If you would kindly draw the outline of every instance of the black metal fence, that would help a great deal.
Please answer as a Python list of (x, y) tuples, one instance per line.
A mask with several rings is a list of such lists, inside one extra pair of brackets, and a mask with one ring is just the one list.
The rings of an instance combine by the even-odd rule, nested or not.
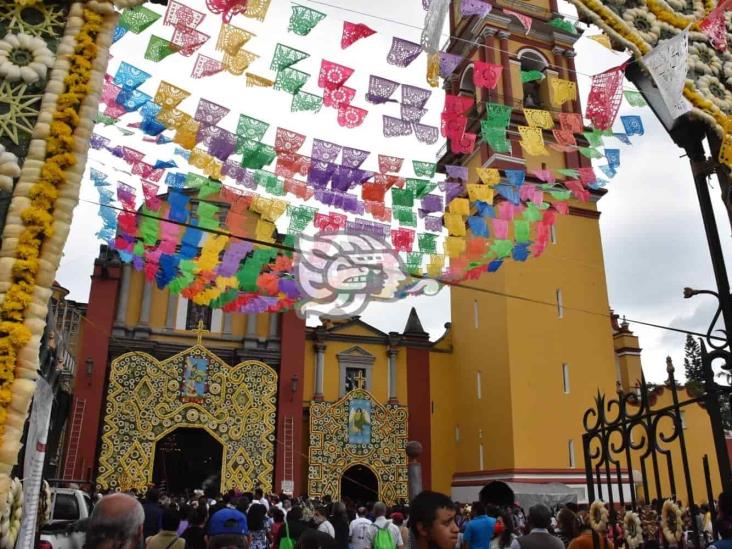
[[(587, 410), (584, 416), (583, 448), (589, 501), (601, 500), (609, 505), (609, 531), (617, 547), (624, 544), (616, 525), (622, 522), (626, 510), (640, 511), (652, 508), (660, 518), (662, 504), (669, 499), (682, 501), (687, 509), (694, 510), (701, 501), (710, 504), (714, 538), (716, 533), (713, 485), (714, 476), (718, 475), (723, 488), (730, 489), (730, 467), (720, 409), (720, 398), (729, 399), (730, 388), (716, 383), (711, 366), (715, 352), (708, 353), (702, 341), (702, 361), (705, 366), (705, 382), (691, 398), (679, 390), (671, 361), (667, 361), (668, 378), (663, 388), (671, 393), (671, 400), (664, 405), (657, 402), (658, 391), (643, 379), (633, 390), (625, 392), (619, 387), (614, 399), (598, 393), (595, 399), (595, 406)], [(701, 463), (691, 463), (685, 434), (685, 409), (691, 406), (703, 406), (709, 414), (709, 425), (715, 442), (715, 456), (704, 455)], [(688, 535), (688, 546), (705, 547), (706, 543), (696, 517), (692, 515)], [(694, 485), (691, 470), (696, 467), (703, 467), (705, 482), (702, 486)], [(657, 538), (664, 547), (671, 546), (661, 533)]]

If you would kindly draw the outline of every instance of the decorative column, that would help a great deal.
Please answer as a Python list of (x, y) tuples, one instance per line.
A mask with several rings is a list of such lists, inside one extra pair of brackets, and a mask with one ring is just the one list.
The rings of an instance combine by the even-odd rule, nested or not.
[(512, 80), (510, 63), (509, 44), (508, 40), (511, 35), (511, 33), (507, 31), (498, 31), (499, 41), (499, 46), (501, 58), (501, 64), (503, 68), (503, 72), (502, 76), (503, 80), (503, 87), (504, 103), (509, 104), (513, 106), (514, 99), (512, 85)]
[(152, 292), (152, 284), (149, 280), (145, 280), (144, 284), (140, 318), (138, 324), (141, 326), (149, 326), (151, 308)]
[(226, 335), (231, 335), (232, 333), (232, 314), (230, 313), (223, 313), (223, 334)]
[(397, 358), (398, 348), (390, 346), (387, 352), (388, 356), (389, 395), (388, 402), (391, 404), (398, 404), (397, 387)]
[(250, 313), (246, 315), (246, 338), (257, 338), (257, 313)]
[(325, 354), (326, 346), (323, 342), (317, 341), (314, 344), (316, 352), (315, 373), (315, 384), (314, 401), (323, 401), (323, 390), (324, 372)]
[(115, 327), (125, 328), (126, 322), (126, 317), (130, 286), (131, 272), (131, 266), (129, 263), (125, 263), (122, 267), (122, 278), (120, 286), (120, 291), (119, 298), (117, 301), (117, 309), (115, 323)]
[[(555, 66), (557, 70), (559, 77), (563, 79), (568, 80), (567, 71), (563, 56), (566, 50), (563, 48), (556, 46), (552, 48), (552, 52), (554, 56)], [(561, 106), (562, 112), (571, 112), (572, 102), (566, 102)]]
[(420, 462), (417, 460), (423, 451), (421, 443), (417, 441), (409, 441), (406, 446), (405, 450), (409, 459), (408, 466), (408, 491), (409, 499), (411, 500), (422, 492), (422, 488), (423, 484), (422, 479), (422, 470)]
[(279, 323), (280, 317), (279, 313), (269, 313), (268, 339), (274, 339), (278, 338), (279, 334)]
[(178, 296), (175, 292), (169, 290), (167, 303), (166, 318), (166, 329), (171, 330), (175, 329), (175, 323), (177, 310)]
[[(567, 78), (571, 80), (576, 81), (575, 75), (576, 75), (574, 59), (576, 52), (572, 49), (567, 49), (564, 53), (565, 59), (566, 57), (567, 73), (568, 73)], [(571, 112), (581, 113), (581, 106), (579, 98), (579, 94), (577, 99), (571, 102)]]

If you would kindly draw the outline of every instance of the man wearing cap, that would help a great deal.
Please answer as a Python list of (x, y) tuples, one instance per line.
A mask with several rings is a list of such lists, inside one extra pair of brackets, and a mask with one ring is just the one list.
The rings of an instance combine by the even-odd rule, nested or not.
[(243, 540), (248, 532), (248, 527), (246, 515), (234, 508), (226, 507), (217, 511), (210, 517), (207, 530), (208, 538), (211, 542), (218, 536), (240, 536)]

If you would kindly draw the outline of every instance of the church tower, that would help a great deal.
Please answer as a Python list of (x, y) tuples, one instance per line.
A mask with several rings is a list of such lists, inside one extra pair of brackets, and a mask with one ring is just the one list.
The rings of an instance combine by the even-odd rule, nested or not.
[[(597, 204), (605, 191), (593, 191), (588, 202), (571, 202), (568, 215), (558, 215), (543, 256), (523, 262), (505, 261), (499, 270), (462, 283), (470, 288), (452, 288), (452, 367), (458, 392), (454, 409), (456, 449), (452, 487), (455, 499), (468, 501), (477, 488), (490, 479), (524, 482), (563, 482), (583, 491), (582, 417), (597, 390), (614, 392), (616, 378), (612, 334), (607, 322), (609, 310)], [(454, 155), (448, 148), (438, 160), (441, 165), (527, 170), (526, 183), (543, 183), (532, 174), (533, 170), (590, 167), (590, 161), (576, 152), (560, 152), (548, 148), (547, 156), (526, 156), (520, 144), (517, 126), (526, 125), (523, 107), (549, 110), (556, 124), (560, 112), (581, 112), (578, 99), (553, 107), (551, 79), (576, 80), (573, 45), (579, 35), (551, 21), (559, 17), (556, 0), (538, 0), (530, 4), (516, 0), (497, 0), (486, 18), (461, 16), (461, 1), (453, 1), (450, 14), (451, 39), (447, 51), (465, 58), (445, 84), (447, 93), (474, 96), (476, 105), (468, 116), (468, 131), (480, 134), (480, 120), (486, 117), (485, 102), (508, 104), (513, 108), (507, 134), (512, 152), (499, 153), (479, 139), (473, 154)], [(472, 76), (472, 62), (477, 60), (504, 66), (496, 89), (476, 88)], [(541, 72), (543, 79), (524, 83), (522, 76), (531, 71)], [(532, 18), (529, 33), (514, 13)], [(544, 130), (545, 142), (552, 142), (551, 131)]]

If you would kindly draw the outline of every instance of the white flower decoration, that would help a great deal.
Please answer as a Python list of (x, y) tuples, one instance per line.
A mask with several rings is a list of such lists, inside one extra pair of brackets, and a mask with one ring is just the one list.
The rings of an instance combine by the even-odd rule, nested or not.
[(642, 528), (640, 519), (638, 514), (631, 511), (627, 511), (624, 516), (623, 521), (626, 542), (630, 549), (635, 549), (641, 546), (644, 541)]
[(13, 179), (20, 175), (20, 169), (17, 157), (13, 153), (6, 151), (4, 147), (0, 144), (0, 189), (4, 191), (11, 192), (13, 189)]
[(657, 19), (654, 14), (642, 8), (635, 8), (624, 11), (622, 18), (633, 27), (634, 27), (644, 40), (650, 44), (655, 44), (659, 38), (661, 30)]
[(706, 44), (701, 42), (694, 42), (689, 47), (689, 52), (688, 63), (690, 68), (694, 71), (700, 74), (719, 74), (722, 67), (722, 63), (717, 52)]
[(54, 55), (47, 47), (45, 42), (40, 38), (24, 34), (10, 34), (4, 35), (0, 43), (0, 76), (11, 82), (23, 80), (27, 84), (33, 84), (45, 78), (48, 70), (54, 65)]
[(591, 528), (596, 532), (601, 534), (606, 532), (609, 515), (609, 513), (604, 503), (599, 500), (595, 500), (590, 506), (588, 518)]
[(705, 98), (711, 101), (727, 114), (732, 114), (732, 92), (716, 77), (712, 75), (702, 75), (696, 82), (696, 86)]

